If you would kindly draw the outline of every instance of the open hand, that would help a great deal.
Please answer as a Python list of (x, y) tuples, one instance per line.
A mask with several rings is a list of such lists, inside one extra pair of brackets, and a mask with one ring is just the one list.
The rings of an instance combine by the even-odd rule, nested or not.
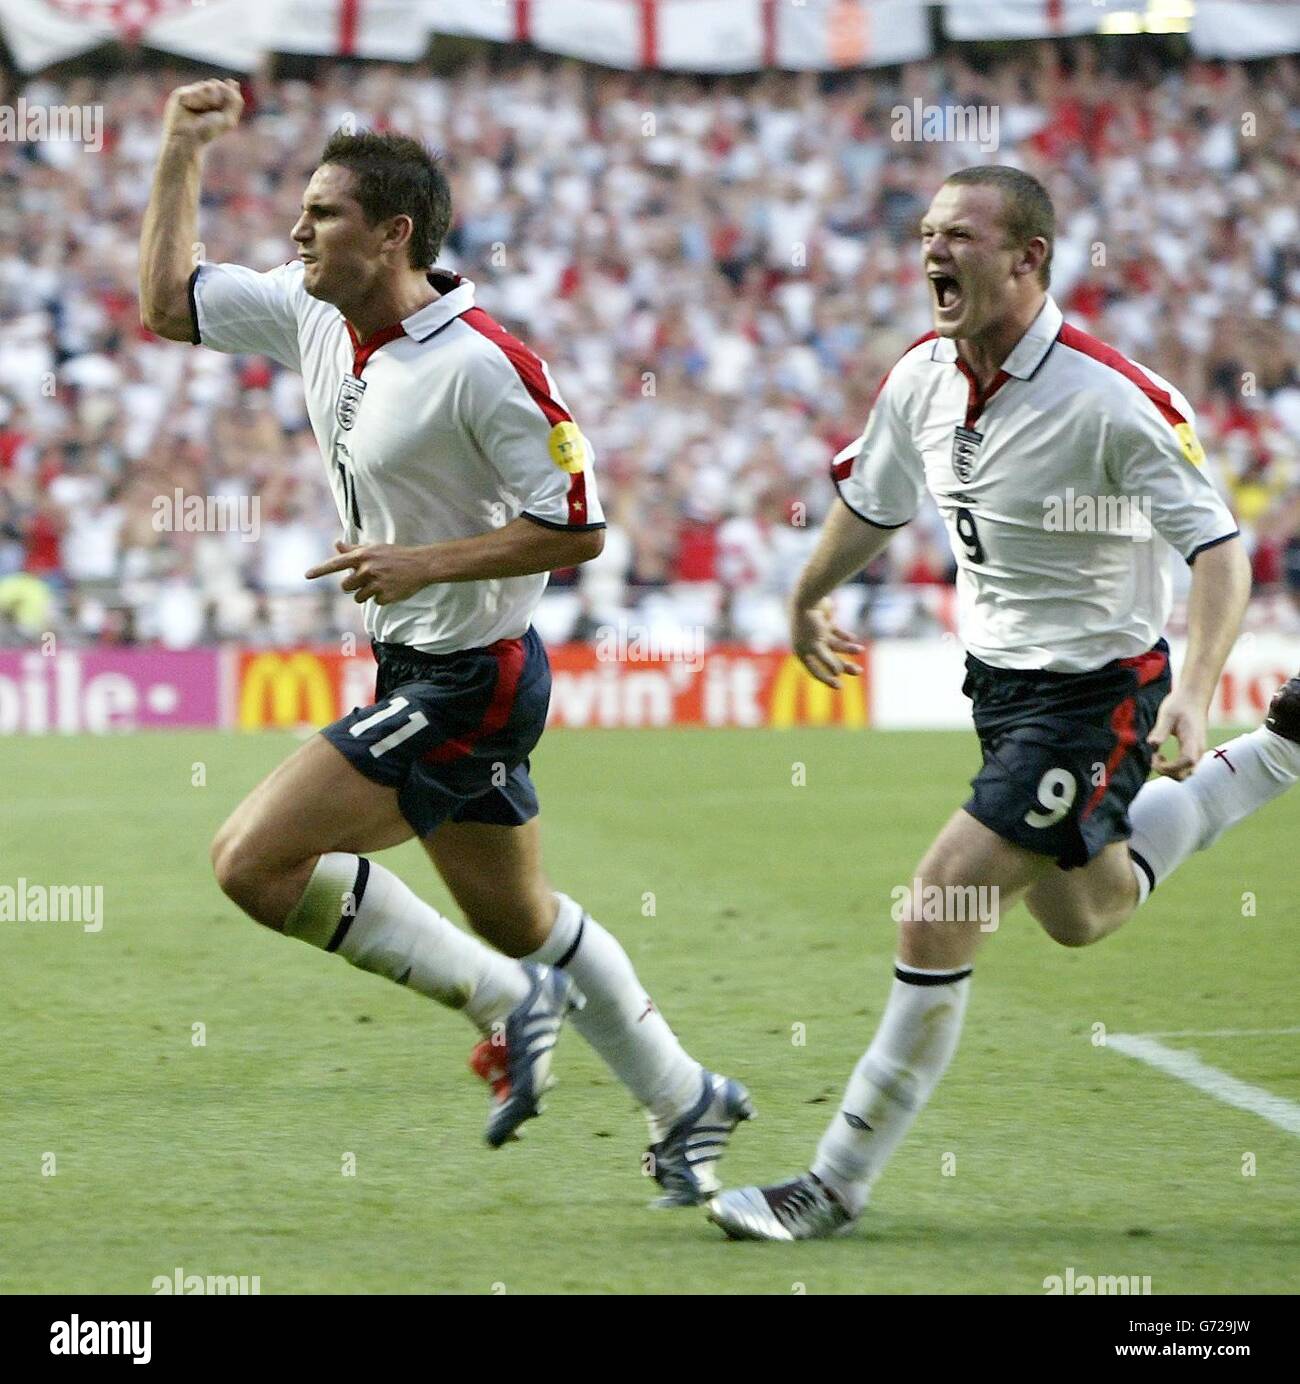
[(857, 676), (862, 672), (861, 665), (839, 655), (864, 653), (864, 645), (833, 623), (831, 601), (829, 596), (814, 607), (791, 610), (791, 639), (793, 651), (813, 677), (834, 688), (840, 688), (840, 675)]

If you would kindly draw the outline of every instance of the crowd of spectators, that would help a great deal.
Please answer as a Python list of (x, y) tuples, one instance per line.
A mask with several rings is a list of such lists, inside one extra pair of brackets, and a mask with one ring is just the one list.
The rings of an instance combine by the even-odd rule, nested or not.
[[(785, 597), (831, 499), (828, 458), (861, 430), (878, 378), (930, 321), (915, 228), (944, 174), (974, 161), (1015, 162), (1045, 179), (1059, 211), (1052, 290), (1069, 318), (1176, 383), (1198, 408), (1200, 436), (1248, 539), (1263, 621), (1300, 630), (1300, 60), (1109, 70), (1104, 47), (1023, 44), (989, 71), (976, 71), (957, 48), (917, 69), (827, 76), (772, 74), (712, 81), (603, 71), (548, 59), (479, 60), (451, 77), (411, 68), (323, 63), (310, 81), (259, 73), (246, 84), (246, 119), (208, 153), (200, 225), (204, 258), (270, 268), (293, 256), (288, 234), (318, 151), (339, 124), (414, 132), (446, 155), (456, 217), (439, 263), (476, 281), (478, 302), (543, 355), (593, 446), (610, 533), (599, 561), (555, 579), (537, 621), (546, 638), (582, 637), (610, 621), (707, 629), (710, 637), (780, 643)], [(330, 555), (339, 527), (296, 377), (260, 358), (237, 358), (156, 339), (138, 324), (137, 245), (168, 90), (194, 74), (157, 67), (96, 78), (28, 82), (27, 103), (103, 106), (103, 150), (50, 142), (0, 144), (0, 642), (26, 642), (48, 631), (83, 642), (327, 641), (361, 625), (351, 599), (303, 581), (303, 570)], [(847, 597), (850, 618), (875, 635), (950, 628), (953, 567), (939, 517), (929, 504)], [(999, 149), (891, 138), (891, 107), (919, 96), (927, 103), (991, 105), (999, 114)], [(230, 501), (231, 530), (189, 529), (176, 496)]]

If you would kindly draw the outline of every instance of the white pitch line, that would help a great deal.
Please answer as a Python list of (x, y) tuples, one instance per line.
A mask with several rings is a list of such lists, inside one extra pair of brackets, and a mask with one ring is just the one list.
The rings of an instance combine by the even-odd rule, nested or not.
[(1150, 1065), (1229, 1105), (1256, 1115), (1300, 1138), (1300, 1105), (1257, 1086), (1253, 1086), (1201, 1061), (1195, 1054), (1168, 1048), (1148, 1035), (1112, 1034), (1107, 1037), (1106, 1046)]
[(1153, 1031), (1131, 1036), (1150, 1038), (1183, 1038), (1198, 1037), (1223, 1038), (1296, 1035), (1300, 1033), (1300, 1026), (1265, 1029), (1229, 1029), (1209, 1030)]

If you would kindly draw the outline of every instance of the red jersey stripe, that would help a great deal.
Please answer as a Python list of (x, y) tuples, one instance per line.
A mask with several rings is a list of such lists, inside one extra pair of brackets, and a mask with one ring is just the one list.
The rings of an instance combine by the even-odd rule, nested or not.
[(1152, 402), (1170, 425), (1176, 427), (1190, 422), (1176, 407), (1169, 392), (1147, 376), (1143, 371), (1112, 347), (1068, 324), (1063, 324), (1058, 339), (1060, 343), (1092, 358), (1115, 370), (1140, 388)]
[[(504, 329), (482, 309), (475, 307), (463, 314), (461, 320), (491, 341), (507, 356), (529, 393), (552, 427), (562, 422), (573, 422), (570, 413), (553, 398), (542, 362), (532, 350)], [(586, 499), (585, 473), (579, 472), (571, 475), (567, 496), (567, 523), (574, 525), (585, 525), (589, 523)]]
[(577, 472), (571, 476), (570, 483), (566, 498), (568, 519), (571, 524), (584, 524), (588, 523), (585, 487), (585, 472)]
[(508, 358), (530, 394), (552, 426), (572, 419), (568, 411), (551, 396), (550, 388), (541, 360), (529, 347), (505, 330), (481, 308), (475, 307), (462, 314), (460, 320), (493, 342)]

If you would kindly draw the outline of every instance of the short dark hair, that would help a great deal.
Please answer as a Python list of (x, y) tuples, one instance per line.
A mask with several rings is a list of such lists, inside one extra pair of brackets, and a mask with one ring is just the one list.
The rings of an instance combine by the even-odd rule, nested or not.
[(408, 249), (411, 268), (427, 268), (434, 263), (451, 223), (450, 185), (438, 158), (418, 140), (400, 134), (360, 131), (352, 134), (340, 129), (329, 138), (319, 162), (344, 167), (354, 173), (353, 193), (371, 227), (384, 219), (403, 214), (411, 216), (413, 227)]
[(1039, 180), (1022, 170), (1006, 165), (978, 165), (959, 170), (945, 180), (945, 185), (990, 186), (997, 188), (1003, 195), (1003, 224), (1011, 243), (1022, 246), (1035, 237), (1043, 237), (1047, 243), (1047, 252), (1039, 273), (1040, 283), (1046, 288), (1050, 281), (1050, 270), (1055, 238), (1055, 210), (1047, 190)]

